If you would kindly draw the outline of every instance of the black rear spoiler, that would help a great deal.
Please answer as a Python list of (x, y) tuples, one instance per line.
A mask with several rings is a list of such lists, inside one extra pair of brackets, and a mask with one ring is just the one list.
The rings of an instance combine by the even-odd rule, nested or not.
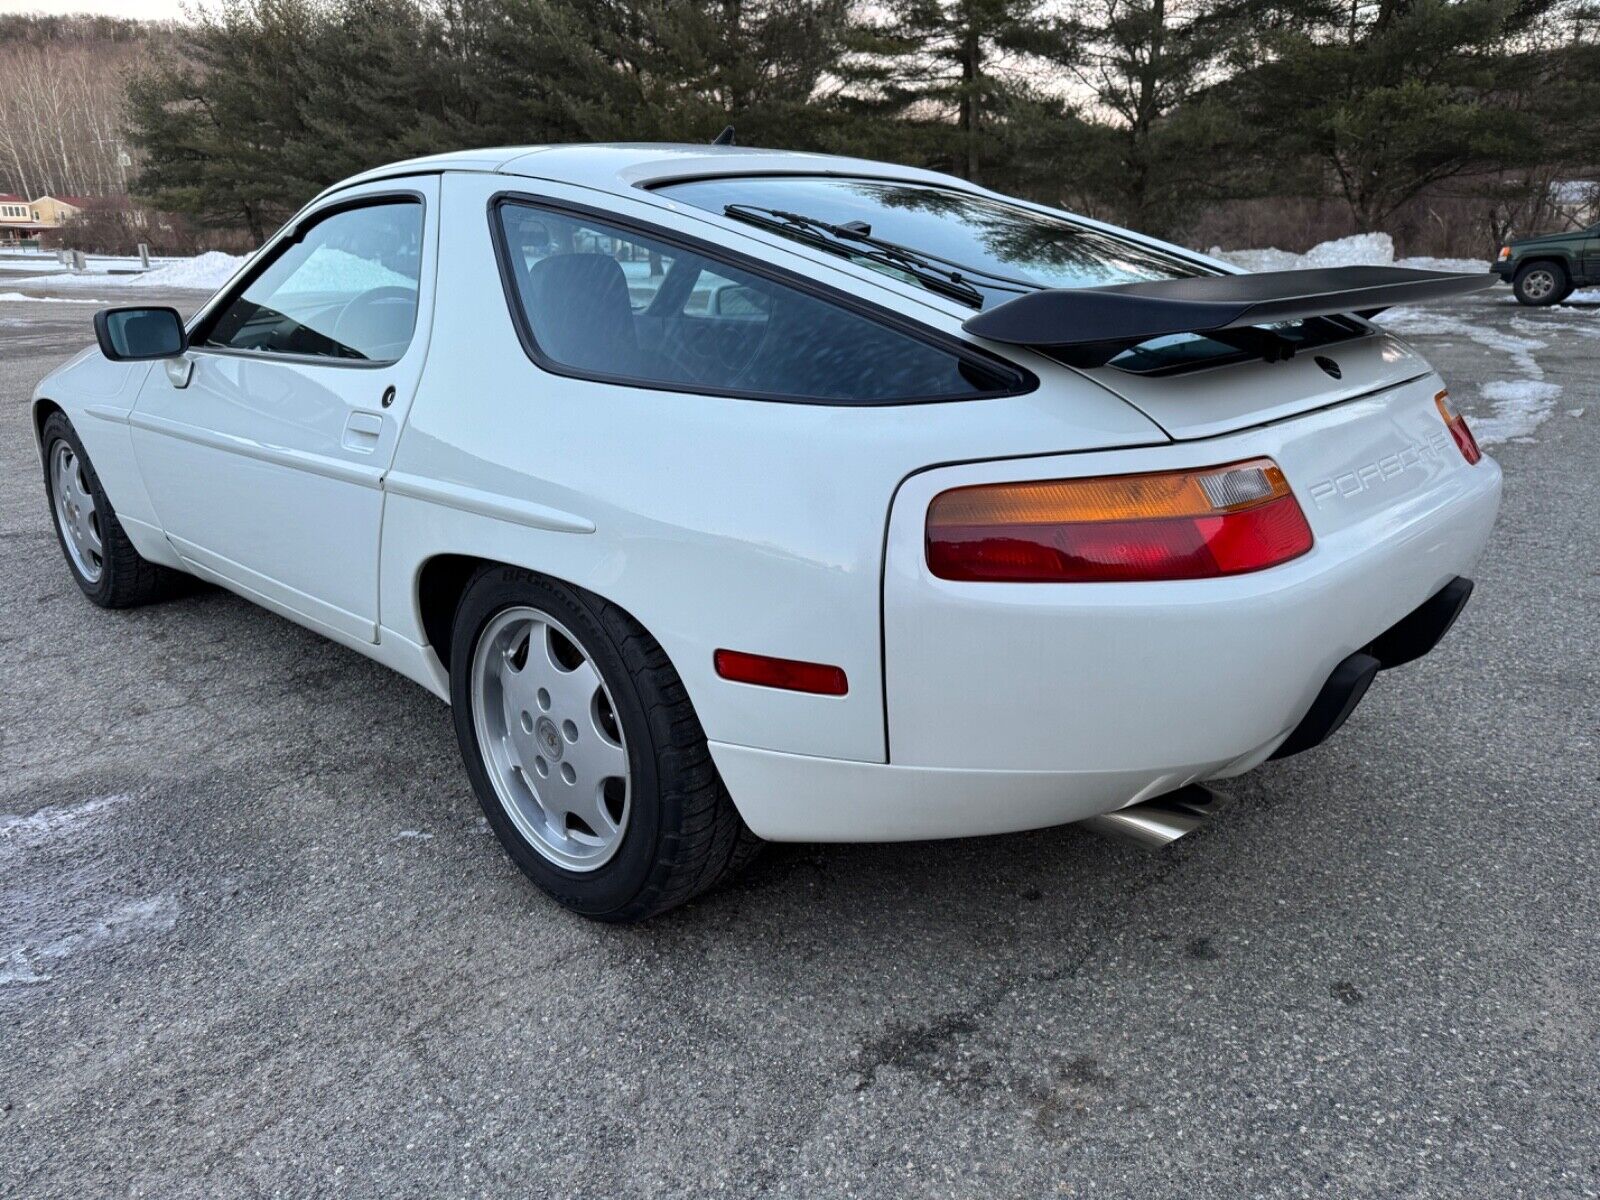
[(1389, 267), (1354, 266), (1347, 267), (1194, 277), (1089, 288), (1044, 290), (1023, 295), (969, 318), (962, 326), (968, 333), (998, 342), (1051, 349), (1057, 357), (1075, 366), (1100, 366), (1126, 349), (1156, 337), (1181, 333), (1224, 334), (1217, 339), (1260, 351), (1268, 358), (1284, 356), (1281, 339), (1257, 326), (1312, 317), (1348, 313), (1370, 316), (1390, 307), (1449, 298), (1486, 290), (1500, 281), (1495, 274), (1462, 274)]

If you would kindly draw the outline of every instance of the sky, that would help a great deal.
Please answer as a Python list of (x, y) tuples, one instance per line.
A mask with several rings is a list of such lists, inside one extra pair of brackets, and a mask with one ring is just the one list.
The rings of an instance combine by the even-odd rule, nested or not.
[(37, 12), (50, 14), (89, 13), (137, 18), (156, 18), (171, 19), (181, 16), (181, 0), (0, 0), (0, 14), (30, 13)]

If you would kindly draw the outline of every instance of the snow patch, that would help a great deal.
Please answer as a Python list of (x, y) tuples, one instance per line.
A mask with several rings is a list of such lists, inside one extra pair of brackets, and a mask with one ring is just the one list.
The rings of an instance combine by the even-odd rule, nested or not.
[(1480, 444), (1491, 445), (1502, 441), (1525, 439), (1554, 412), (1556, 399), (1563, 393), (1561, 386), (1553, 383), (1531, 380), (1494, 381), (1482, 387), (1481, 396), (1495, 405), (1489, 417), (1473, 417), (1471, 423), (1474, 434)]
[(178, 902), (172, 895), (157, 895), (138, 899), (125, 900), (89, 917), (84, 925), (41, 944), (29, 945), (25, 943), (0, 952), (0, 985), (47, 983), (53, 977), (40, 969), (105, 943), (124, 943), (147, 935), (167, 932), (175, 927), (178, 914)]
[(93, 797), (76, 804), (43, 807), (30, 814), (0, 817), (0, 911), (6, 915), (0, 935), (0, 987), (48, 983), (55, 967), (69, 958), (108, 944), (124, 945), (173, 929), (180, 913), (177, 896), (166, 893), (138, 896), (117, 893), (128, 879), (103, 853), (108, 815), (132, 799), (127, 793)]
[(63, 836), (77, 832), (84, 825), (93, 823), (98, 816), (127, 802), (131, 798), (124, 793), (93, 798), (73, 806), (48, 806), (30, 814), (0, 818), (0, 851), (12, 852), (35, 849)]
[(95, 304), (99, 302), (94, 300), (36, 296), (15, 292), (0, 293), (0, 302), (25, 302), (48, 303), (88, 304)]

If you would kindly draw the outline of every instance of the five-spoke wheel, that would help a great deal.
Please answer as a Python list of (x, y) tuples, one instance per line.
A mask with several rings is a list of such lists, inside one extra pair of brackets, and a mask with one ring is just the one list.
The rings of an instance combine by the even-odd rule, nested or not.
[(53, 443), (50, 466), (55, 517), (69, 558), (83, 579), (91, 585), (99, 581), (103, 569), (104, 544), (94, 497), (84, 470), (84, 463), (75, 450), (64, 438)]
[(107, 608), (131, 607), (165, 598), (181, 590), (188, 577), (143, 558), (129, 538), (104, 491), (73, 425), (62, 411), (49, 413), (40, 429), (47, 497), (61, 548), (77, 585), (94, 604)]
[(513, 606), (499, 612), (479, 636), (471, 671), (472, 711), (490, 780), (511, 821), (539, 853), (569, 871), (591, 871), (607, 862), (620, 846), (629, 818), (629, 771), (627, 749), (611, 695), (595, 666), (566, 628), (550, 614), (530, 606)]
[(520, 568), (486, 563), (467, 583), (457, 605), (449, 657), (455, 726), (469, 774), (489, 825), (522, 871), (570, 910), (608, 922), (637, 921), (683, 903), (739, 870), (760, 844), (742, 822), (715, 769), (703, 731), (677, 672), (660, 645), (625, 611), (590, 592)]

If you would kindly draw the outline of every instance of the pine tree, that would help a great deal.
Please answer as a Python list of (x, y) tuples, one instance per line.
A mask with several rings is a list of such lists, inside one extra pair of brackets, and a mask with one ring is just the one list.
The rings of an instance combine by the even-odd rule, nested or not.
[(1044, 55), (1060, 50), (1059, 24), (1041, 0), (891, 0), (858, 18), (848, 44), (852, 52), (839, 68), (846, 87), (837, 104), (847, 127), (837, 138), (846, 148), (935, 167), (974, 181), (1022, 183), (1014, 151), (1026, 144), (1047, 154), (1064, 139), (1067, 107), (1042, 88)]

